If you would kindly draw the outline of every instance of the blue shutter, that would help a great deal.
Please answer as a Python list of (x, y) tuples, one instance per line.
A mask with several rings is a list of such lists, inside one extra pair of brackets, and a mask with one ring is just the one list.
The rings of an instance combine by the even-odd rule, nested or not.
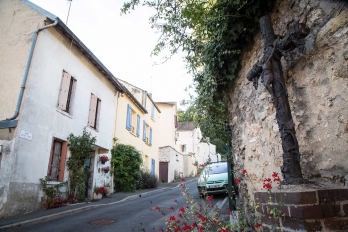
[(138, 138), (140, 135), (140, 116), (138, 113), (137, 118), (137, 125), (136, 134)]
[(126, 129), (130, 131), (131, 129), (131, 111), (132, 109), (130, 105), (128, 103), (127, 107), (127, 111), (126, 124)]
[(155, 161), (156, 160), (152, 159), (151, 172), (152, 175), (155, 175)]
[(150, 135), (149, 141), (149, 145), (152, 146), (152, 129), (150, 126), (150, 133), (149, 137)]
[(143, 141), (146, 142), (146, 123), (144, 119), (143, 122)]
[(151, 113), (151, 118), (154, 119), (154, 104), (152, 104)]

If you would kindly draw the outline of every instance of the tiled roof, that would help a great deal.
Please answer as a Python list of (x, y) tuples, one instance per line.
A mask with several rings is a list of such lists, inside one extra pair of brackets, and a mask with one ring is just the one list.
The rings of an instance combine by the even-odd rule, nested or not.
[(156, 102), (156, 104), (165, 104), (172, 105), (176, 105), (176, 102)]
[(195, 129), (196, 127), (194, 123), (195, 122), (178, 122), (177, 132), (178, 131), (191, 131)]

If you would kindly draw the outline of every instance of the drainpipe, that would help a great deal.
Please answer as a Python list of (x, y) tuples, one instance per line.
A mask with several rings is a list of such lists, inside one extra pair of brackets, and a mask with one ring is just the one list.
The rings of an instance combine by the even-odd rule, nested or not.
[(13, 120), (17, 118), (18, 117), (21, 104), (25, 87), (27, 79), (30, 66), (32, 59), (33, 54), (37, 38), (39, 32), (50, 27), (56, 26), (58, 23), (58, 18), (56, 18), (54, 22), (54, 23), (51, 24), (40, 28), (35, 31), (34, 34), (34, 35), (28, 58), (24, 75), (22, 82), (21, 88), (18, 99), (15, 111), (13, 116), (9, 118), (6, 118), (6, 120)]

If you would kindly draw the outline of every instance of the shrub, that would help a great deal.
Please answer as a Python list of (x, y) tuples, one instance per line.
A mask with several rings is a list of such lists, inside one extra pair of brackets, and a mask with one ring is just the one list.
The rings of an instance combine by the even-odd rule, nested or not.
[(157, 176), (153, 175), (150, 173), (145, 171), (141, 171), (139, 175), (138, 187), (140, 187), (137, 189), (143, 189), (156, 188), (158, 185), (159, 181)]

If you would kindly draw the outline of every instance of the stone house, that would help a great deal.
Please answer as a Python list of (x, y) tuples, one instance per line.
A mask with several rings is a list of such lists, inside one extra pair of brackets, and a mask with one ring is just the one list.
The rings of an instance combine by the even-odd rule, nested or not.
[[(233, 158), (236, 170), (236, 176), (243, 181), (239, 184), (242, 208), (246, 209), (246, 216), (253, 217), (248, 202), (254, 199), (259, 206), (257, 210), (261, 217), (260, 223), (266, 231), (273, 225), (281, 225), (283, 231), (316, 231), (347, 230), (348, 201), (348, 189), (347, 185), (348, 177), (348, 106), (347, 102), (348, 96), (347, 88), (348, 84), (348, 7), (346, 1), (325, 1), (283, 0), (275, 2), (274, 7), (270, 15), (275, 35), (285, 35), (288, 29), (292, 27), (297, 23), (304, 23), (309, 27), (310, 32), (305, 41), (305, 51), (303, 55), (296, 49), (290, 53), (290, 63), (282, 62), (284, 76), (301, 156), (300, 161), (303, 177), (315, 183), (285, 186), (280, 190), (274, 185), (272, 189), (273, 195), (268, 194), (267, 190), (263, 188), (263, 180), (272, 176), (272, 172), (277, 172), (281, 178), (281, 167), (283, 163), (281, 138), (276, 118), (276, 110), (266, 89), (261, 85), (256, 91), (246, 77), (253, 65), (263, 56), (264, 46), (260, 31), (256, 32), (253, 41), (248, 44), (242, 52), (241, 59), (241, 70), (228, 91), (230, 119), (230, 124), (232, 128), (232, 136)], [(267, 211), (273, 207), (279, 209), (284, 216), (277, 220), (270, 220)], [(240, 174), (244, 168), (248, 172), (247, 177)], [(272, 207), (267, 203), (272, 195)], [(277, 205), (279, 200), (284, 202), (282, 206)]]
[[(110, 175), (101, 171), (102, 167), (109, 165), (108, 161), (104, 166), (99, 160), (99, 153), (109, 156), (116, 127), (117, 114), (124, 121), (122, 127), (126, 128), (126, 117), (127, 107), (126, 103), (120, 103), (119, 96), (125, 96), (128, 102), (133, 102), (137, 103), (137, 99), (126, 89), (64, 23), (57, 17), (26, 0), (12, 0), (10, 1), (0, 1), (0, 27), (2, 32), (0, 36), (0, 75), (1, 79), (0, 94), (0, 218), (3, 218), (35, 210), (41, 207), (43, 194), (40, 190), (39, 179), (47, 177), (49, 184), (55, 184), (67, 180), (68, 174), (66, 164), (66, 160), (70, 155), (67, 138), (69, 134), (80, 135), (84, 129), (97, 138), (94, 147), (94, 157), (86, 163), (91, 175), (85, 197), (92, 198), (94, 186), (102, 186), (107, 183), (112, 184)], [(151, 132), (150, 128), (146, 133), (147, 139)], [(150, 140), (146, 142), (151, 144), (151, 135)]]

